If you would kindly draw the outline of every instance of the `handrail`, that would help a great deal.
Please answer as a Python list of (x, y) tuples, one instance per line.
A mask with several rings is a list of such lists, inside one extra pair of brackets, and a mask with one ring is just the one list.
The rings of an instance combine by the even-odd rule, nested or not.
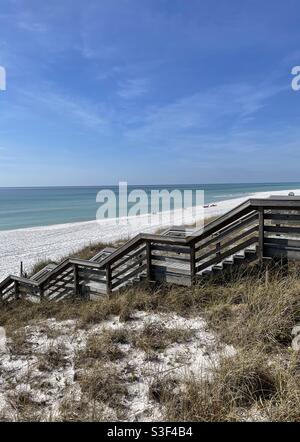
[[(107, 269), (109, 276), (111, 266), (114, 262), (118, 261), (142, 244), (146, 244), (157, 243), (163, 245), (187, 246), (192, 247), (199, 242), (218, 232), (223, 237), (227, 235), (227, 230), (221, 230), (228, 227), (228, 232), (240, 226), (247, 217), (239, 221), (240, 218), (254, 211), (258, 212), (263, 209), (269, 210), (274, 209), (274, 210), (285, 209), (291, 210), (295, 209), (300, 210), (300, 200), (292, 197), (283, 199), (279, 198), (269, 198), (265, 199), (251, 198), (229, 211), (215, 220), (207, 224), (202, 230), (196, 231), (191, 235), (184, 238), (173, 237), (154, 234), (140, 233), (110, 254), (100, 262), (94, 262), (90, 260), (84, 260), (73, 258), (69, 258), (63, 261), (41, 278), (38, 282), (31, 279), (23, 278), (11, 275), (0, 283), (0, 291), (12, 282), (17, 282), (39, 288), (70, 266), (80, 266), (96, 270)], [(214, 237), (217, 241), (218, 236)], [(237, 221), (236, 225), (232, 223)]]
[(12, 282), (16, 282), (27, 285), (31, 285), (35, 287), (39, 287), (39, 283), (36, 281), (32, 280), (28, 278), (21, 277), (14, 275), (10, 275), (4, 279), (0, 284), (0, 290), (4, 288), (10, 284)]
[[(234, 208), (216, 220), (210, 223), (197, 235), (190, 236), (186, 238), (174, 238), (160, 235), (140, 233), (120, 247), (110, 255), (102, 260), (100, 263), (93, 263), (95, 264), (94, 268), (101, 269), (106, 268), (109, 264), (109, 266), (119, 259), (125, 254), (127, 254), (145, 241), (158, 242), (162, 244), (181, 245), (189, 245), (193, 242), (204, 239), (215, 230), (219, 230), (220, 228), (225, 226), (228, 222), (232, 222), (245, 211), (245, 215), (251, 206), (249, 199), (235, 208)], [(57, 272), (61, 271), (70, 265), (72, 260), (71, 259), (67, 259), (60, 264), (46, 275), (39, 281), (40, 285), (51, 279)], [(80, 261), (84, 266), (84, 260)]]

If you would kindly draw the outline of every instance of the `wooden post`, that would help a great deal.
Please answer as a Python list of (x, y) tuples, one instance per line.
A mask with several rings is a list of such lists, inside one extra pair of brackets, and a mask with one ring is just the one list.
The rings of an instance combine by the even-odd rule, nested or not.
[(78, 294), (79, 296), (79, 281), (78, 272), (78, 268), (76, 264), (74, 264), (73, 267), (74, 286), (74, 296), (75, 298)]
[(21, 261), (20, 264), (20, 276), (23, 277), (23, 261)]
[(39, 288), (40, 300), (41, 302), (44, 298), (44, 287), (42, 284)]
[(14, 286), (15, 298), (17, 301), (20, 297), (19, 284), (16, 280), (14, 283)]
[(192, 242), (190, 246), (190, 265), (191, 279), (191, 283), (193, 284), (195, 283), (196, 271), (195, 251), (195, 242)]
[(151, 261), (151, 243), (152, 242), (148, 241), (146, 243), (146, 254), (147, 274), (147, 278), (150, 282), (152, 278)]
[(221, 244), (222, 243), (218, 242), (216, 244), (216, 256), (219, 256), (221, 253)]
[(263, 207), (259, 209), (259, 246), (258, 255), (260, 260), (262, 261), (264, 257), (264, 209)]
[(109, 264), (107, 264), (106, 269), (106, 284), (107, 294), (111, 294), (112, 289), (111, 270), (111, 265)]

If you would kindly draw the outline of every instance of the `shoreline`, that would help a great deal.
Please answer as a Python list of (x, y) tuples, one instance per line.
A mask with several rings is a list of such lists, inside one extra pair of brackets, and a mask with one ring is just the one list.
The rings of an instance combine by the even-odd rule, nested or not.
[[(131, 238), (142, 231), (151, 233), (161, 228), (166, 228), (170, 225), (169, 212), (163, 214), (162, 224), (147, 225), (147, 221), (148, 215), (144, 215), (138, 218), (133, 218), (129, 224), (125, 224), (116, 225), (115, 219), (89, 221), (34, 227), (0, 231), (0, 282), (10, 274), (19, 275), (20, 264), (22, 260), (24, 267), (28, 273), (36, 262), (49, 259), (56, 261), (61, 259), (65, 256), (76, 252), (82, 248), (92, 243), (102, 242), (107, 243)], [(244, 197), (234, 198), (220, 201), (215, 205), (203, 208), (204, 218), (208, 218), (216, 216), (220, 216), (251, 197), (267, 198), (271, 195), (287, 195), (291, 191), (300, 196), (300, 189), (251, 193)], [(185, 210), (185, 220), (187, 224), (192, 222), (192, 207)], [(174, 220), (176, 224), (176, 212)]]

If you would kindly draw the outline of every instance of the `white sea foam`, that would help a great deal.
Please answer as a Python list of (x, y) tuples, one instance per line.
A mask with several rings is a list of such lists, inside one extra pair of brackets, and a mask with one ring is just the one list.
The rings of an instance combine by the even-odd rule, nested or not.
[[(101, 242), (111, 242), (122, 239), (129, 239), (141, 232), (154, 232), (161, 226), (155, 225), (147, 228), (147, 214), (130, 222), (130, 224), (117, 226), (114, 220), (110, 219), (106, 220), (98, 221), (81, 222), (40, 227), (13, 230), (0, 232), (0, 281), (10, 274), (19, 274), (21, 260), (28, 272), (37, 261), (48, 259), (56, 261), (67, 255), (77, 251), (90, 243)], [(203, 210), (206, 218), (221, 215), (251, 197), (267, 198), (271, 195), (287, 195), (291, 191), (300, 196), (300, 189), (290, 190), (265, 192), (261, 192), (241, 197), (218, 202), (216, 206), (207, 207)], [(186, 222), (193, 221), (192, 209), (186, 209), (185, 218)], [(169, 225), (169, 217), (167, 213), (163, 220), (164, 226)]]

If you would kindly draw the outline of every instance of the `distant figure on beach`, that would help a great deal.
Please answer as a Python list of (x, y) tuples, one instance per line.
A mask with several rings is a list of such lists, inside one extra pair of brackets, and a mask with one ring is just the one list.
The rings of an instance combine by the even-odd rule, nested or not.
[(213, 203), (213, 204), (204, 205), (203, 207), (206, 208), (212, 207), (216, 207), (218, 205), (216, 204)]

